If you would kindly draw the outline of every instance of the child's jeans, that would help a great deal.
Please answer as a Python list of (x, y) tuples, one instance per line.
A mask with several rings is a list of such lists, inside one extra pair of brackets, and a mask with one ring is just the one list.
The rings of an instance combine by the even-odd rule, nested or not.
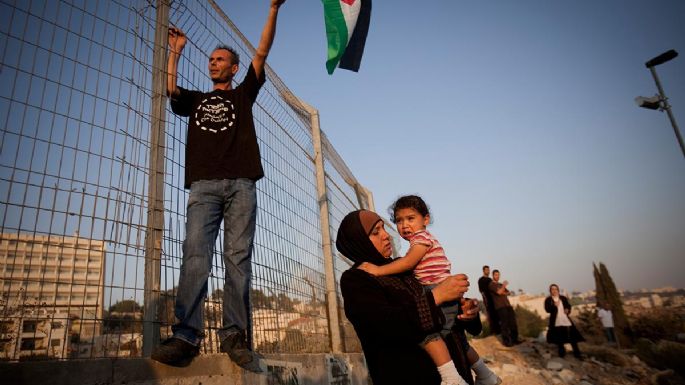
[[(449, 334), (451, 330), (454, 325), (456, 316), (457, 316), (459, 309), (459, 300), (454, 300), (456, 301), (444, 302), (440, 307), (445, 317), (445, 322), (442, 329), (440, 333), (433, 333), (428, 335), (424, 339), (420, 344), (421, 347), (425, 347), (426, 344), (430, 342), (441, 338)], [(427, 291), (431, 290), (438, 285), (437, 284), (431, 285), (425, 285), (423, 290)]]

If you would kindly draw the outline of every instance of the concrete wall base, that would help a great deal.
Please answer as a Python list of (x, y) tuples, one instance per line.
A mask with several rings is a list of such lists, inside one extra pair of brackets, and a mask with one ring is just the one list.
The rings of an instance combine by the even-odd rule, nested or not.
[(340, 354), (268, 354), (262, 362), (263, 373), (257, 374), (245, 371), (236, 365), (225, 355), (204, 355), (197, 357), (187, 368), (177, 368), (168, 366), (149, 359), (138, 358), (128, 359), (103, 359), (48, 361), (29, 361), (0, 363), (0, 377), (2, 384), (51, 385), (175, 385), (223, 385), (232, 384), (255, 385), (365, 385), (370, 384), (367, 368), (363, 355), (359, 353)]

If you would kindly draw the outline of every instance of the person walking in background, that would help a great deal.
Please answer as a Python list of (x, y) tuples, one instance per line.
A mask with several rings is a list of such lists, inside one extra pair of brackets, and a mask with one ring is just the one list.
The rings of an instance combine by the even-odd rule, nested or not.
[(614, 327), (613, 316), (609, 306), (606, 302), (600, 302), (600, 305), (597, 314), (599, 318), (604, 329), (605, 334), (608, 343), (612, 344), (617, 343), (614, 331)]
[(545, 309), (550, 315), (547, 336), (547, 342), (557, 344), (559, 357), (564, 357), (566, 353), (564, 344), (570, 343), (572, 347), (574, 356), (578, 359), (582, 359), (581, 353), (577, 343), (585, 340), (575, 326), (570, 318), (571, 306), (566, 296), (560, 295), (558, 284), (551, 284), (549, 288), (550, 294), (545, 300), (544, 305)]
[(489, 285), (492, 280), (490, 277), (490, 268), (487, 264), (482, 267), (483, 274), (478, 281), (478, 287), (483, 299), (483, 303), (488, 322), (490, 333), (495, 335), (500, 334), (500, 330), (499, 319), (498, 319), (491, 294), (489, 290)]
[(508, 282), (499, 283), (500, 275), (499, 270), (493, 270), (493, 281), (489, 283), (488, 289), (493, 300), (493, 306), (498, 316), (501, 332), (502, 343), (506, 346), (509, 347), (519, 343), (518, 334), (518, 330), (515, 312), (508, 299), (510, 292), (507, 288)]
[(265, 62), (274, 40), (278, 11), (285, 0), (271, 0), (270, 10), (258, 46), (242, 83), (234, 88), (232, 82), (239, 69), (239, 54), (229, 46), (217, 46), (208, 59), (208, 71), (214, 88), (209, 92), (187, 90), (177, 85), (178, 62), (187, 39), (183, 31), (174, 27), (169, 28), (169, 51), (167, 74), (167, 90), (173, 113), (189, 118), (186, 147), (185, 188), (190, 189), (186, 215), (186, 237), (183, 244), (183, 257), (180, 273), (175, 308), (177, 323), (172, 326), (173, 334), (152, 352), (152, 359), (172, 366), (186, 366), (198, 355), (204, 327), (203, 312), (214, 247), (222, 221), (224, 225), (224, 243), (223, 260), (226, 267), (223, 300), (222, 328), (218, 332), (221, 352), (226, 352), (235, 363), (248, 370), (259, 371), (258, 356), (252, 351), (248, 338), (250, 323), (249, 291), (251, 276), (251, 260), (256, 222), (257, 204), (256, 181), (264, 176), (252, 112), (252, 107), (265, 80)]

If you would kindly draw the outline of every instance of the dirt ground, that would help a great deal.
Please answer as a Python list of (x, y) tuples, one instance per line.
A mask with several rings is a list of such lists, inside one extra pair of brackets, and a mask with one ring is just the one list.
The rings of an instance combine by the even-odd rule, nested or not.
[[(632, 385), (681, 384), (664, 378), (671, 377), (672, 373), (659, 371), (646, 365), (628, 351), (622, 351), (609, 347), (581, 343), (580, 348), (583, 353), (583, 360), (575, 359), (570, 351), (563, 359), (557, 356), (557, 347), (542, 341), (529, 339), (511, 348), (503, 346), (495, 336), (479, 339), (473, 339), (469, 342), (489, 367), (503, 379), (503, 385), (548, 385), (552, 384), (569, 385)], [(566, 348), (570, 350), (570, 344)]]

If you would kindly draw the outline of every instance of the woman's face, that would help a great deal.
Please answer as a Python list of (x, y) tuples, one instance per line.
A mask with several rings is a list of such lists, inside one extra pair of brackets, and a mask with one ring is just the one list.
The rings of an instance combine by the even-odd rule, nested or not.
[(550, 289), (550, 294), (553, 296), (559, 296), (559, 288), (556, 286), (551, 286)]
[(385, 230), (383, 221), (378, 221), (374, 226), (370, 234), (369, 233), (369, 238), (373, 245), (384, 258), (389, 258), (392, 254), (392, 247), (390, 242), (390, 238), (389, 234)]

